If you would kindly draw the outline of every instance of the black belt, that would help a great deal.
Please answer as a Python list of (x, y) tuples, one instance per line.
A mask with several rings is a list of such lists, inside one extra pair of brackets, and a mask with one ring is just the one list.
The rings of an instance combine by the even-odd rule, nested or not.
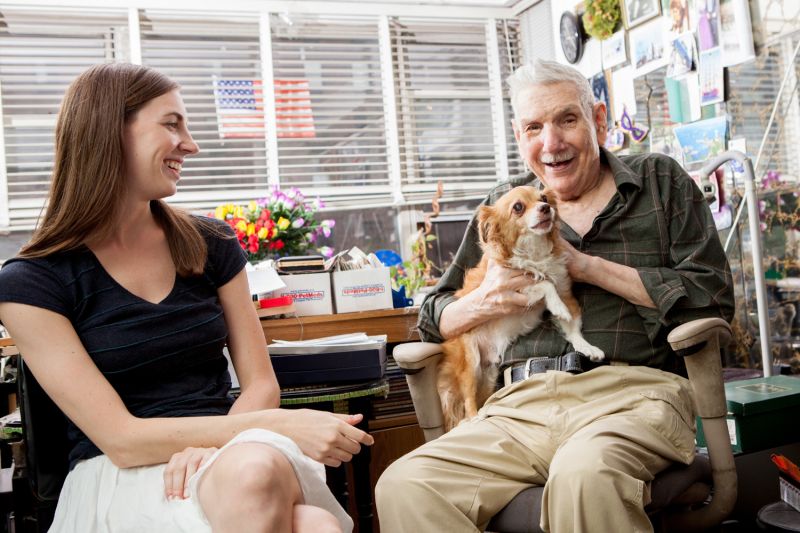
[(579, 352), (573, 351), (560, 356), (552, 357), (538, 357), (528, 358), (526, 361), (513, 364), (505, 368), (503, 372), (504, 382), (506, 386), (528, 378), (534, 374), (543, 373), (549, 370), (565, 371), (574, 374), (579, 374), (584, 371), (582, 366), (581, 359), (584, 355)]

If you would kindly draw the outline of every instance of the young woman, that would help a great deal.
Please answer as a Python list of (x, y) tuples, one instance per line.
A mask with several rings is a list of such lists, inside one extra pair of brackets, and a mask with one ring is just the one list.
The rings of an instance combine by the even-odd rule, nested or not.
[[(35, 377), (70, 420), (71, 468), (60, 497), (52, 530), (58, 532), (150, 531), (227, 532), (350, 531), (352, 522), (325, 487), (322, 463), (336, 467), (373, 440), (354, 426), (362, 415), (344, 416), (309, 410), (278, 410), (279, 389), (269, 360), (260, 324), (251, 303), (241, 248), (224, 224), (176, 210), (161, 200), (175, 193), (185, 158), (199, 151), (187, 127), (187, 114), (176, 83), (150, 68), (127, 64), (106, 64), (93, 67), (74, 80), (66, 93), (56, 128), (55, 162), (47, 212), (30, 242), (0, 270), (0, 319), (14, 338)], [(227, 345), (242, 389), (235, 402), (229, 397), (230, 379), (222, 350)]]

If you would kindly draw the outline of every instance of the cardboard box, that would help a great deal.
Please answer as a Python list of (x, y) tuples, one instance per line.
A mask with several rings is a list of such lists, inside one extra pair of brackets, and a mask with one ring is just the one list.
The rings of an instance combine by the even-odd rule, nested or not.
[(338, 271), (332, 273), (336, 313), (343, 313), (374, 310), (393, 309), (390, 276), (388, 266), (379, 268)]
[(315, 384), (328, 384), (346, 382), (376, 380), (384, 377), (386, 366), (386, 335), (370, 337), (370, 341), (366, 343), (317, 346), (313, 345), (299, 346), (288, 344), (272, 344), (268, 346), (271, 361), (281, 388)]
[[(753, 452), (794, 442), (800, 441), (800, 424), (794, 423), (800, 413), (800, 379), (788, 376), (779, 375), (769, 377), (727, 382), (725, 388), (728, 411), (727, 422), (733, 453)], [(697, 443), (701, 446), (706, 446), (701, 424), (698, 420)]]
[(291, 295), (293, 299), (296, 315), (303, 316), (324, 315), (333, 313), (333, 302), (330, 275), (327, 271), (322, 273), (281, 275), (280, 279), (287, 285), (284, 289), (280, 289), (274, 292), (273, 296)]

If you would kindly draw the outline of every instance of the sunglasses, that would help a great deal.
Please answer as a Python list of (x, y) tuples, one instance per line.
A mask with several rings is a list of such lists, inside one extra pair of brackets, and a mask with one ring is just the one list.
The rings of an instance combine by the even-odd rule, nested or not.
[(620, 127), (629, 134), (632, 140), (637, 143), (642, 142), (647, 136), (649, 132), (649, 128), (641, 128), (634, 125), (632, 120), (627, 111), (627, 108), (623, 107), (623, 112), (620, 118)]

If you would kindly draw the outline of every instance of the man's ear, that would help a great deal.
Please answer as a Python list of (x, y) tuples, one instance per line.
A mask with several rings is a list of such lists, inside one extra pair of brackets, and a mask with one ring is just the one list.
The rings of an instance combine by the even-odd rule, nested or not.
[(593, 116), (594, 126), (596, 130), (598, 143), (600, 146), (604, 146), (608, 132), (607, 123), (607, 111), (605, 102), (596, 102), (593, 107)]
[(496, 231), (493, 222), (493, 216), (495, 212), (495, 208), (491, 206), (481, 206), (478, 215), (478, 227), (480, 240), (484, 243), (488, 243), (494, 231)]

